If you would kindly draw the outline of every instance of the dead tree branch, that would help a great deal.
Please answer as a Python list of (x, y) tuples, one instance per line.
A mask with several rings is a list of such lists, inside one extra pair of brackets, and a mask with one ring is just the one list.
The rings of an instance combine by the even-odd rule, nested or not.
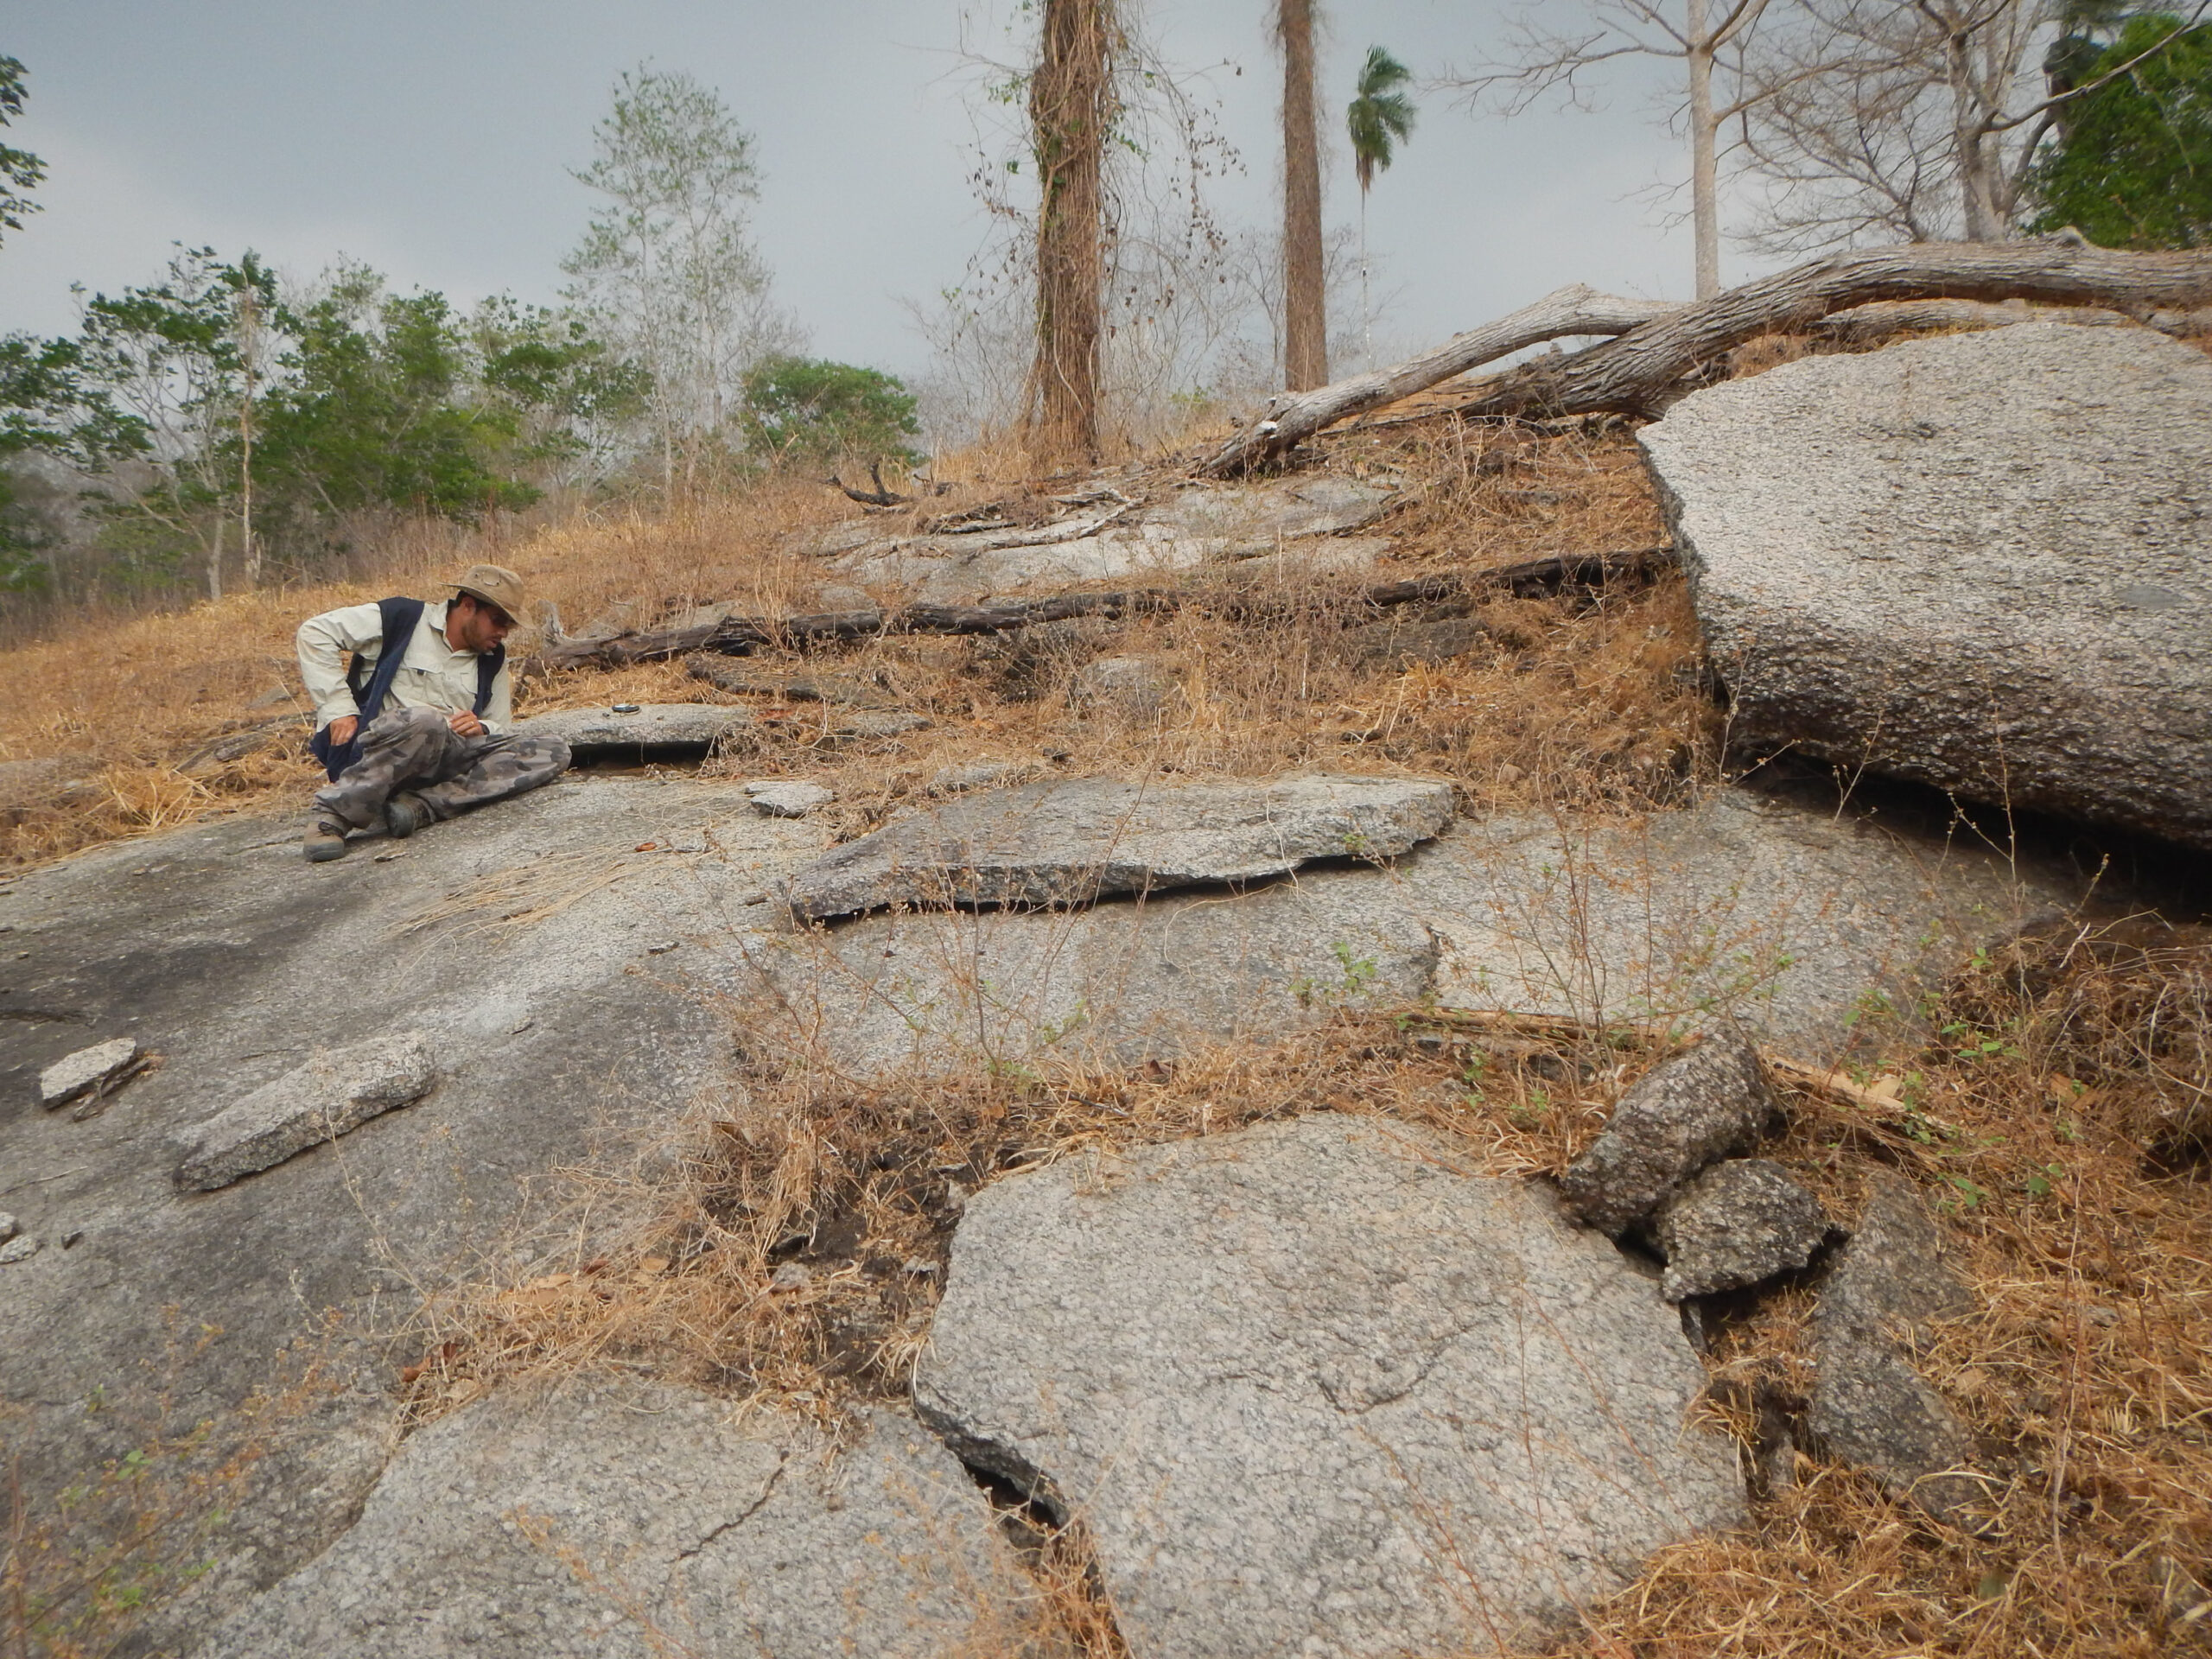
[(1528, 365), (1478, 385), (1454, 410), (1464, 416), (1550, 417), (1601, 412), (1649, 416), (1670, 402), (1685, 379), (1739, 344), (1761, 334), (1807, 330), (1831, 314), (1875, 302), (1951, 299), (2096, 307), (2137, 315), (2212, 304), (2212, 251), (2130, 252), (2048, 238), (2012, 243), (1921, 244), (1845, 252), (1771, 276), (1694, 304), (1669, 308), (1606, 299), (1585, 288), (1563, 289), (1434, 353), (1295, 397), (1281, 397), (1198, 468), (1204, 474), (1230, 474), (1281, 454), (1331, 423), (1417, 392), (1542, 340), (1576, 334), (1610, 334), (1617, 337), (1576, 353)]

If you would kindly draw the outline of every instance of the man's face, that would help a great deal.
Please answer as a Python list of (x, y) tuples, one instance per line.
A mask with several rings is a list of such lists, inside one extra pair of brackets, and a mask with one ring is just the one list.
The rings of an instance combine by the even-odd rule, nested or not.
[(448, 616), (456, 647), (479, 653), (487, 652), (502, 643), (514, 626), (514, 620), (501, 610), (466, 594), (456, 597)]

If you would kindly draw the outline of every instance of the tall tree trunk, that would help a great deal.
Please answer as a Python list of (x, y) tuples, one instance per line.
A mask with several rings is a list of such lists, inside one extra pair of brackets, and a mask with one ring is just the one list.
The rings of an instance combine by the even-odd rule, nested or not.
[(213, 538), (209, 549), (207, 572), (208, 596), (211, 601), (219, 601), (223, 596), (222, 569), (226, 521), (219, 499), (217, 503)]
[(1111, 67), (1115, 27), (1112, 0), (1045, 0), (1040, 59), (1029, 91), (1033, 145), (1040, 180), (1037, 257), (1037, 332), (1033, 442), (1044, 458), (1080, 461), (1096, 459), (1104, 250), (1103, 172), (1104, 140), (1112, 118)]
[(259, 344), (258, 312), (251, 287), (245, 288), (240, 297), (240, 340), (244, 388), (239, 407), (239, 428), (241, 442), (241, 525), (244, 583), (249, 590), (258, 588), (261, 574), (259, 553), (253, 537), (253, 483), (252, 477), (253, 437), (252, 417), (257, 381), (254, 366)]
[(1693, 151), (1693, 195), (1695, 253), (1695, 296), (1700, 300), (1710, 299), (1720, 291), (1717, 193), (1717, 124), (1713, 111), (1712, 82), (1715, 43), (1707, 29), (1706, 0), (1686, 0), (1685, 33), (1688, 90), (1688, 111)]
[(1955, 161), (1963, 210), (1965, 237), (1968, 242), (1994, 241), (2004, 236), (2004, 226), (1995, 207), (1996, 194), (1991, 179), (1985, 112), (1976, 82), (1968, 27), (1956, 20), (1946, 20), (1944, 47), (1946, 71), (1953, 101)]
[(1278, 0), (1277, 27), (1284, 62), (1283, 127), (1285, 172), (1284, 289), (1287, 389), (1296, 391), (1317, 388), (1328, 383), (1324, 256), (1322, 240), (1319, 149), (1313, 91), (1313, 0)]

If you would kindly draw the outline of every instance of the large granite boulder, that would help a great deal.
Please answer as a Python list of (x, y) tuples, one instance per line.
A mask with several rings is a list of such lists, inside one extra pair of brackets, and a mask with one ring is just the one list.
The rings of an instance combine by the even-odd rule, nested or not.
[[(170, 1529), (198, 1574), (180, 1624), (145, 1631), (151, 1651), (170, 1651), (209, 1609), (222, 1610), (323, 1548), (358, 1510), (398, 1429), (395, 1372), (420, 1352), (392, 1338), (426, 1293), (531, 1272), (543, 1253), (576, 1244), (558, 1169), (594, 1161), (608, 1170), (664, 1139), (674, 1116), (728, 1084), (733, 1040), (712, 995), (734, 988), (719, 945), (768, 925), (774, 906), (745, 902), (820, 849), (818, 830), (757, 816), (737, 785), (580, 776), (394, 842), (369, 838), (334, 864), (302, 861), (297, 817), (241, 817), (101, 849), (0, 884), (9, 960), (0, 983), (0, 1200), (44, 1249), (6, 1268), (0, 1289), (0, 1444), (34, 1524), (56, 1520), (52, 1497), (162, 1433), (212, 1422), (211, 1454), (243, 1433), (268, 1451), (239, 1488), (212, 1486), (213, 1529)], [(161, 1058), (86, 1122), (38, 1109), (33, 1084), (51, 1064), (118, 1032)], [(309, 1370), (321, 1381), (272, 1420), (233, 1417), (257, 1393), (281, 1396)], [(181, 1192), (173, 1179), (181, 1140), (199, 1148), (193, 1168), (220, 1190)], [(587, 1235), (632, 1218), (598, 1194)], [(406, 1046), (392, 1065), (356, 1046)]]
[(728, 1403), (677, 1389), (570, 1382), (551, 1390), (499, 1391), (413, 1434), (384, 1474), (354, 1526), (327, 1553), (247, 1605), (209, 1636), (200, 1659), (296, 1659), (318, 1654), (358, 1659), (656, 1659), (664, 1655), (764, 1653), (794, 1659), (863, 1654), (891, 1659), (932, 1659), (950, 1652), (1020, 1654), (1033, 1590), (965, 1470), (910, 1417), (878, 1410), (857, 1444), (840, 1452), (809, 1427), (771, 1410), (732, 1423)]
[(1228, 780), (1166, 785), (1091, 779), (1044, 782), (958, 799), (842, 846), (793, 878), (790, 907), (798, 918), (814, 921), (899, 904), (983, 903), (1046, 906), (1086, 902), (1103, 895), (1263, 880), (1317, 859), (1390, 859), (1439, 833), (1452, 815), (1452, 786), (1435, 780), (1315, 775), (1255, 782)]
[(1733, 1446), (1694, 1421), (1705, 1377), (1659, 1287), (1535, 1185), (1467, 1175), (1449, 1146), (1404, 1124), (1323, 1116), (1111, 1157), (1084, 1157), (997, 1182), (970, 1200), (955, 1238), (947, 1288), (916, 1383), (917, 1407), (964, 1457), (1084, 1522), (1122, 1632), (1135, 1658), (1461, 1651), (1525, 1638), (1626, 1580), (1657, 1547), (1744, 1516)]
[(1382, 868), (1338, 862), (1243, 893), (1162, 893), (1070, 912), (926, 911), (868, 918), (772, 943), (753, 952), (785, 1038), (824, 1043), (840, 1063), (875, 1075), (1050, 1051), (1122, 1063), (1203, 1042), (1278, 1033), (1343, 1008), (1395, 1007), (1430, 999), (1446, 1008), (1650, 1021), (1692, 1030), (1724, 1018), (1796, 1058), (1834, 1063), (1862, 1045), (1885, 1045), (1916, 1019), (1920, 996), (1970, 956), (2071, 901), (2074, 889), (1981, 849), (1899, 836), (1851, 818), (1734, 791), (1645, 820), (1560, 821), (1542, 814), (1459, 823)]
[(1814, 357), (1692, 394), (1640, 433), (1743, 743), (1796, 750), (1929, 783), (1966, 797), (2107, 822), (2209, 848), (2212, 842), (2212, 359), (2151, 330), (2025, 324), (1894, 346), (1867, 355)]

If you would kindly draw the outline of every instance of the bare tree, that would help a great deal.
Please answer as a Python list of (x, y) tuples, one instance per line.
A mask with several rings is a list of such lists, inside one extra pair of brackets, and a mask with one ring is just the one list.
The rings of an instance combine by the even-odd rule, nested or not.
[(1314, 92), (1313, 0), (1276, 0), (1276, 34), (1285, 70), (1281, 111), (1284, 152), (1285, 384), (1292, 391), (1309, 390), (1327, 384), (1328, 372), (1321, 197)]
[(1751, 84), (1740, 73), (1745, 51), (1770, 7), (1770, 0), (1590, 0), (1581, 27), (1560, 29), (1558, 0), (1522, 10), (1510, 26), (1514, 49), (1508, 59), (1444, 79), (1443, 85), (1458, 86), (1513, 115), (1550, 95), (1577, 107), (1588, 107), (1590, 72), (1614, 60), (1637, 56), (1680, 60), (1685, 66), (1684, 100), (1679, 112), (1689, 132), (1697, 297), (1706, 299), (1719, 292), (1719, 133), (1773, 90), (1770, 83)]
[[(1751, 239), (1772, 251), (1803, 251), (1850, 242), (1936, 239), (1999, 240), (2014, 233), (2023, 213), (2024, 188), (2037, 150), (2069, 103), (2133, 68), (2172, 37), (2089, 79), (2050, 73), (2067, 43), (2118, 21), (2123, 7), (2094, 0), (1800, 0), (1788, 29), (1765, 31), (1746, 58), (1744, 138), (1752, 168), (1769, 185), (1762, 226)], [(2179, 23), (2192, 23), (2207, 10), (2201, 0)]]

